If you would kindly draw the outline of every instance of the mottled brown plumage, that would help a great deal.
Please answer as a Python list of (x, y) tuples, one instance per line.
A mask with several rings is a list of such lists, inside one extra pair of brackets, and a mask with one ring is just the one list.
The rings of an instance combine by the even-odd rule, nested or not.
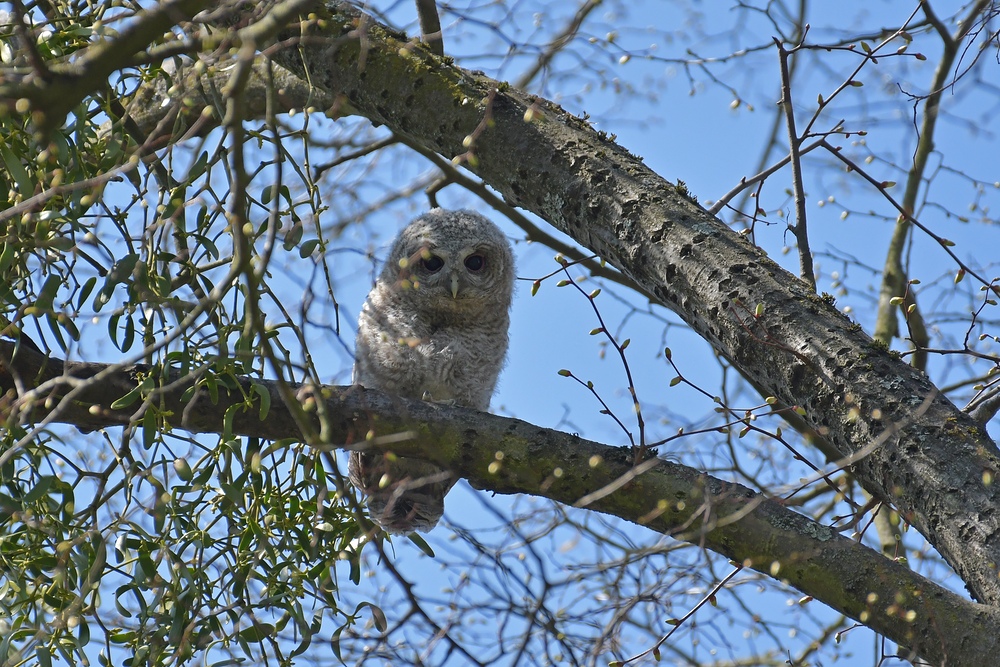
[[(486, 411), (506, 356), (510, 307), (514, 280), (514, 260), (508, 241), (494, 224), (474, 211), (433, 209), (407, 226), (397, 238), (388, 259), (364, 305), (359, 320), (354, 373), (355, 383), (409, 398), (447, 402)], [(404, 533), (414, 530), (430, 531), (443, 514), (444, 497), (455, 481), (449, 472), (417, 459), (391, 458), (381, 454), (353, 452), (350, 458), (350, 480), (365, 493), (372, 518), (387, 532)]]

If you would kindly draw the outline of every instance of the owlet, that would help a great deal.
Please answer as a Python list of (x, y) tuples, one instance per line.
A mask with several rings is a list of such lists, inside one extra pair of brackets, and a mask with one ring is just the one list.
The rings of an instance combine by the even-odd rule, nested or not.
[[(473, 211), (434, 209), (412, 221), (396, 238), (388, 259), (364, 305), (359, 318), (353, 382), (408, 398), (447, 402), (487, 411), (508, 347), (509, 314), (515, 277), (512, 249), (501, 231), (491, 221)], [(377, 452), (351, 452), (349, 470), (351, 482), (365, 494), (371, 517), (388, 533), (403, 533), (434, 528), (443, 513), (445, 496), (456, 481), (450, 472), (414, 458), (391, 458)]]

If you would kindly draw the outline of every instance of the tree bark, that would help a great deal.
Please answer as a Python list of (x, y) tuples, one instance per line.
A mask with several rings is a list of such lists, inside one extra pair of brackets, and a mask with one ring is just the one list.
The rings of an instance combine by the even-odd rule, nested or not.
[(631, 154), (556, 105), (435, 56), (344, 2), (330, 2), (321, 16), (282, 36), (291, 40), (302, 29), (299, 47), (275, 52), (275, 60), (334, 95), (345, 97), (354, 111), (447, 158), (457, 157), (514, 205), (533, 212), (610, 262), (678, 315), (766, 393), (805, 410), (804, 419), (845, 457), (864, 453), (851, 470), (874, 497), (891, 503), (918, 529), (960, 575), (975, 598), (991, 603), (1000, 602), (1000, 490), (991, 482), (1000, 475), (1000, 453), (984, 429), (942, 396), (924, 374), (892, 356), (807, 286), (703, 209), (684, 188), (668, 183)]
[[(324, 410), (311, 410), (308, 423), (315, 432), (322, 429), (332, 447), (367, 446), (433, 462), (454, 471), (477, 488), (500, 493), (528, 493), (573, 505), (590, 496), (588, 507), (715, 551), (737, 563), (781, 580), (937, 664), (981, 664), (982, 657), (1000, 652), (1000, 610), (964, 599), (873, 550), (740, 485), (719, 480), (694, 469), (655, 458), (634, 467), (631, 450), (607, 446), (517, 420), (452, 406), (407, 400), (357, 386), (304, 388), (300, 384), (289, 388), (307, 401), (323, 395)], [(301, 436), (300, 424), (282, 400), (277, 382), (237, 378), (240, 388), (229, 391), (220, 380), (215, 402), (204, 387), (184, 396), (207, 371), (185, 375), (141, 365), (127, 366), (92, 363), (64, 362), (23, 347), (15, 355), (13, 342), (0, 341), (0, 386), (3, 416), (27, 423), (53, 422), (71, 424), (86, 430), (118, 426), (133, 427), (140, 422), (142, 401), (149, 402), (172, 427), (196, 433), (223, 433), (229, 412), (232, 434), (277, 441)], [(124, 409), (111, 406), (151, 376), (159, 378), (158, 386)], [(270, 409), (261, 412), (261, 394), (269, 396)]]

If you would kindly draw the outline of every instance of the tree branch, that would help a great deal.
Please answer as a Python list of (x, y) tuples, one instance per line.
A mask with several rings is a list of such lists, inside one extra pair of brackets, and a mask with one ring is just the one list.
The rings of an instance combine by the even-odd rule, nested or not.
[(439, 56), (444, 56), (443, 35), (436, 4), (436, 0), (416, 0), (416, 7), (418, 15), (422, 38), (432, 52)]
[(791, 166), (792, 179), (795, 207), (795, 224), (789, 227), (796, 238), (800, 265), (800, 277), (816, 291), (816, 281), (812, 255), (809, 242), (804, 187), (801, 164), (801, 140), (796, 131), (795, 115), (793, 106), (788, 61), (790, 54), (779, 38), (775, 37), (774, 42), (778, 51), (780, 67), (782, 96), (778, 103), (783, 108), (789, 143), (789, 159)]
[[(908, 171), (905, 189), (901, 202), (904, 213), (898, 217), (889, 244), (879, 296), (879, 302), (874, 338), (888, 344), (898, 333), (897, 308), (891, 302), (892, 298), (905, 295), (910, 337), (916, 351), (912, 362), (915, 367), (922, 369), (926, 368), (927, 354), (921, 349), (928, 347), (930, 339), (912, 291), (907, 290), (907, 271), (903, 264), (903, 252), (911, 227), (911, 218), (916, 212), (917, 200), (929, 158), (934, 149), (935, 130), (942, 96), (947, 87), (946, 82), (958, 53), (960, 41), (974, 24), (974, 19), (989, 4), (989, 0), (979, 0), (971, 7), (954, 36), (950, 35), (925, 0), (921, 0), (920, 6), (942, 40), (942, 53), (923, 107), (923, 114), (911, 167)], [(914, 107), (914, 125), (916, 122), (916, 101)]]
[[(708, 548), (742, 565), (782, 580), (936, 663), (975, 664), (977, 658), (1000, 650), (1000, 609), (973, 603), (916, 574), (875, 551), (746, 488), (664, 460), (650, 459), (633, 468), (631, 450), (611, 447), (517, 420), (453, 406), (402, 399), (360, 387), (291, 387), (306, 402), (322, 397), (324, 409), (310, 412), (314, 432), (320, 431), (320, 413), (330, 449), (368, 447), (434, 462), (466, 478), (474, 487), (504, 494), (528, 493), (576, 506), (584, 496), (594, 498), (587, 507)], [(224, 433), (226, 414), (237, 405), (231, 433), (275, 441), (301, 437), (296, 417), (285, 405), (277, 382), (237, 377), (238, 388), (218, 383), (218, 400), (213, 403), (206, 388), (185, 396), (198, 377), (137, 365), (110, 372), (108, 364), (65, 362), (22, 347), (15, 355), (15, 343), (0, 340), (0, 390), (4, 391), (3, 416), (8, 419), (65, 423), (85, 429), (134, 426), (142, 416), (133, 409), (112, 409), (113, 402), (137, 388), (150, 373), (163, 381), (146, 397), (173, 427), (196, 433)], [(42, 386), (46, 390), (26, 403), (18, 398), (15, 378), (26, 392)], [(270, 396), (270, 409), (262, 415), (259, 400), (261, 390)], [(597, 492), (629, 480), (612, 494)], [(62, 399), (75, 386), (73, 399)]]

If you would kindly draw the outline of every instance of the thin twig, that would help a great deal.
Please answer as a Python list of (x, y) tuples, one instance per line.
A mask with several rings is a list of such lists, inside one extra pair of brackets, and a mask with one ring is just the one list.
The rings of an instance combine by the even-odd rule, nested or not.
[(444, 57), (443, 36), (435, 0), (415, 0), (416, 7), (418, 15), (422, 39), (433, 54)]
[(524, 89), (534, 80), (536, 76), (548, 66), (554, 58), (572, 39), (577, 33), (589, 14), (601, 4), (602, 0), (586, 0), (580, 7), (565, 28), (552, 40), (532, 67), (526, 72), (513, 84), (515, 88)]
[[(734, 198), (743, 191), (764, 180), (787, 165), (791, 160), (791, 153), (784, 156), (777, 162), (749, 178), (742, 178), (737, 186), (736, 186), (717, 200), (708, 210), (713, 215), (718, 215), (725, 206)], [(798, 150), (799, 158), (822, 145), (822, 140), (818, 140), (805, 147)]]
[(952, 259), (960, 269), (1000, 296), (1000, 287), (987, 280), (981, 275), (962, 261), (951, 248), (954, 244), (946, 238), (940, 236), (921, 223), (887, 192), (885, 186), (879, 181), (866, 172), (854, 161), (843, 154), (840, 148), (833, 145), (823, 138), (822, 145), (850, 168), (875, 187), (908, 223), (916, 227), (938, 243)]
[(624, 665), (628, 663), (636, 661), (648, 655), (652, 654), (656, 660), (659, 660), (659, 647), (664, 644), (681, 625), (682, 625), (707, 603), (712, 602), (714, 605), (714, 599), (718, 592), (722, 590), (728, 582), (743, 570), (743, 565), (736, 565), (735, 569), (720, 581), (693, 607), (679, 619), (674, 619), (671, 621), (672, 629), (660, 638), (654, 646), (624, 661), (616, 663), (619, 665)]
[(779, 38), (775, 37), (774, 41), (778, 51), (779, 57), (782, 94), (778, 104), (783, 108), (789, 141), (789, 155), (792, 172), (792, 183), (795, 205), (795, 225), (788, 225), (797, 240), (800, 268), (800, 277), (808, 283), (815, 293), (816, 289), (815, 272), (808, 237), (805, 195), (801, 165), (800, 144), (801, 140), (796, 131), (795, 118), (791, 95), (791, 84), (788, 65), (789, 52), (784, 46)]

